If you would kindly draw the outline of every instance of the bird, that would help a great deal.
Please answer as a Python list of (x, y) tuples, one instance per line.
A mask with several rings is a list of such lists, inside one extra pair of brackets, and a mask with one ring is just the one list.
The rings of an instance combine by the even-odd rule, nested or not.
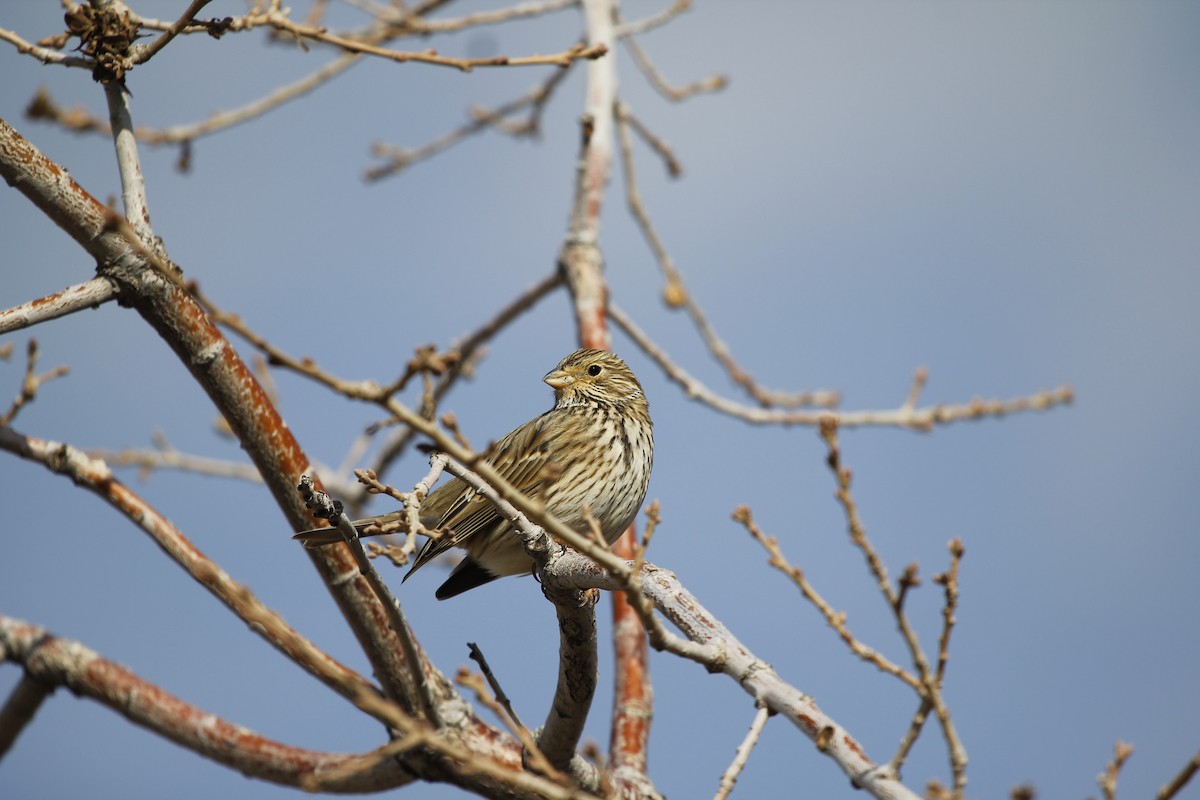
[[(544, 504), (545, 510), (581, 534), (589, 532), (588, 514), (597, 522), (603, 537), (610, 545), (630, 526), (645, 499), (652, 468), (654, 443), (648, 402), (638, 379), (622, 359), (605, 350), (579, 349), (562, 359), (542, 380), (554, 389), (555, 401), (551, 409), (527, 422), (487, 448), (482, 458), (519, 491)], [(532, 573), (533, 561), (523, 548), (521, 536), (490, 502), (458, 477), (431, 492), (421, 505), (422, 524), (441, 531), (441, 535), (426, 542), (403, 581), (427, 563), (455, 546), (467, 553), (436, 592), (437, 599), (444, 600), (504, 576)], [(310, 547), (343, 541), (336, 527), (301, 532), (293, 536)], [(401, 519), (403, 510), (354, 521), (357, 532)]]

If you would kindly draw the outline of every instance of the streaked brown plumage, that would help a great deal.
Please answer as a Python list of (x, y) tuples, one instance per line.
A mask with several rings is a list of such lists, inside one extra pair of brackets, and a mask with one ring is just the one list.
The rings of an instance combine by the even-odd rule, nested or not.
[[(586, 532), (585, 505), (599, 523), (605, 539), (613, 543), (631, 523), (645, 498), (653, 459), (653, 432), (646, 399), (637, 378), (621, 359), (606, 351), (581, 349), (564, 358), (543, 380), (555, 389), (555, 407), (521, 426), (491, 446), (484, 457), (507, 480), (524, 493), (543, 502), (549, 512), (579, 532)], [(489, 502), (456, 477), (431, 493), (422, 505), (422, 523), (443, 531), (442, 537), (428, 541), (405, 578), (453, 546), (468, 552), (435, 595), (443, 600), (502, 576), (530, 573), (532, 565), (519, 536)], [(310, 546), (342, 540), (336, 529), (322, 528), (295, 535)], [(395, 521), (402, 511), (356, 521), (356, 530)]]

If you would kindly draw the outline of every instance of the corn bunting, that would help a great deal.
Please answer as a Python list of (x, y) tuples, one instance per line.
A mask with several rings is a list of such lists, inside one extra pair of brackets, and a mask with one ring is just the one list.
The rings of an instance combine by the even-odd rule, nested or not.
[[(598, 523), (605, 540), (612, 544), (631, 523), (645, 498), (653, 460), (653, 434), (648, 404), (637, 378), (621, 359), (603, 350), (580, 349), (566, 357), (542, 379), (555, 390), (555, 406), (505, 436), (486, 450), (483, 458), (522, 493), (543, 502), (547, 511), (582, 534), (588, 531), (586, 508)], [(468, 552), (435, 594), (438, 599), (446, 599), (503, 576), (531, 573), (533, 562), (523, 548), (519, 535), (488, 501), (456, 477), (430, 493), (421, 507), (423, 523), (443, 533), (425, 544), (405, 578), (453, 546)], [(342, 540), (337, 529), (323, 528), (295, 534), (310, 547)], [(399, 519), (402, 513), (398, 511), (353, 522), (358, 531)]]

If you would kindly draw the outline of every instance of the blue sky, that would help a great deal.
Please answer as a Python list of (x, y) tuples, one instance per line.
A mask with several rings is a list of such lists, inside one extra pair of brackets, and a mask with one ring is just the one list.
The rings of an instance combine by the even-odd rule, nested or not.
[[(842, 389), (847, 410), (897, 406), (917, 365), (930, 368), (927, 403), (1014, 396), (1069, 382), (1079, 398), (1068, 410), (951, 426), (929, 435), (869, 428), (841, 436), (864, 523), (895, 576), (913, 560), (927, 579), (945, 568), (947, 540), (963, 537), (962, 597), (945, 691), (970, 758), (970, 795), (996, 798), (1029, 781), (1042, 797), (1087, 797), (1118, 738), (1137, 746), (1122, 778), (1122, 796), (1153, 793), (1200, 748), (1200, 628), (1194, 624), (1199, 364), (1200, 142), (1200, 6), (1182, 2), (705, 3), (640, 41), (674, 82), (728, 73), (725, 92), (671, 105), (650, 90), (624, 51), (618, 53), (622, 96), (683, 161), (686, 176), (671, 182), (646, 147), (635, 148), (643, 200), (693, 292), (743, 365), (769, 387)], [(469, 106), (499, 104), (542, 79), (540, 69), (458, 72), (425, 66), (364, 63), (300, 102), (196, 144), (191, 174), (176, 173), (173, 150), (143, 150), (153, 222), (173, 257), (213, 298), (281, 346), (348, 378), (391, 379), (419, 344), (447, 344), (551, 269), (567, 223), (583, 72), (563, 82), (536, 143), (487, 133), (383, 183), (363, 183), (374, 141), (417, 146), (462, 121)], [(656, 422), (657, 451), (651, 491), (664, 512), (649, 558), (671, 570), (754, 651), (886, 759), (917, 704), (902, 687), (851, 656), (728, 514), (744, 503), (866, 642), (903, 661), (902, 643), (845, 531), (815, 430), (748, 427), (690, 402), (619, 332), (614, 345), (644, 381)], [(11, 542), (0, 560), (0, 610), (83, 642), (187, 700), (265, 734), (301, 746), (355, 752), (378, 744), (381, 732), (264, 645), (102, 503), (36, 466), (1, 457)], [(212, 432), (213, 407), (136, 315), (112, 305), (36, 329), (44, 365), (71, 364), (17, 420), (18, 431), (87, 447), (145, 446), (157, 430), (183, 451), (238, 460), (241, 451)], [(126, 797), (294, 796), (206, 762), (65, 691), (50, 699), (0, 768), (5, 796), (51, 799), (118, 785)], [(239, 580), (340, 660), (365, 670), (365, 662), (266, 492), (234, 481), (130, 472), (123, 476)], [(467, 661), (465, 641), (479, 642), (525, 719), (543, 718), (556, 671), (553, 613), (529, 580), (509, 579), (442, 604), (433, 600), (436, 570), (396, 587), (426, 647), (448, 673)], [(159, 128), (235, 107), (317, 68), (330, 54), (265, 43), (258, 34), (181, 40), (129, 77), (136, 123)], [(755, 711), (730, 680), (656, 654), (652, 775), (668, 797), (709, 797)], [(475, 444), (503, 434), (551, 403), (540, 377), (575, 344), (568, 305), (557, 294), (496, 339), (475, 380), (446, 399)], [(103, 116), (103, 95), (84, 72), (45, 66), (0, 46), (0, 113), (101, 200), (120, 193), (110, 142), (27, 122), (21, 112), (38, 86)], [(615, 174), (601, 230), (613, 297), (683, 365), (718, 391), (735, 396), (684, 317), (661, 306), (658, 269), (627, 213)], [(88, 279), (95, 265), (16, 191), (0, 190), (0, 306), (7, 307)], [(772, 719), (734, 797), (845, 796), (846, 779), (783, 720)], [(376, 412), (279, 373), (282, 412), (312, 458), (335, 465)], [(551, 52), (578, 36), (579, 18), (570, 12), (526, 25), (503, 25), (430, 42), (447, 54)], [(34, 40), (62, 29), (57, 2), (7, 4), (0, 24)], [(943, 749), (930, 730), (904, 772), (910, 787), (948, 776)], [(927, 581), (909, 605), (929, 650), (938, 632), (940, 592)], [(602, 684), (588, 733), (605, 742), (611, 666), (602, 653)], [(0, 363), (0, 398), (18, 392), (21, 362)], [(414, 453), (387, 480), (410, 485), (425, 469)], [(146, 16), (174, 17), (181, 3), (139, 3)], [(241, 14), (242, 3), (216, 0), (204, 15)], [(18, 670), (3, 666), (0, 694), (17, 683)], [(666, 4), (627, 3), (628, 19)], [(459, 796), (436, 786), (414, 790), (424, 797)], [(3, 337), (23, 352), (28, 332)]]

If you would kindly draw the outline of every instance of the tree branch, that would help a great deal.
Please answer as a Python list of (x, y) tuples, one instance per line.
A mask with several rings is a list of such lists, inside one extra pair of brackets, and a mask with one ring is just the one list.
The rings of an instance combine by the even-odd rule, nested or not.
[(653, 360), (662, 368), (667, 377), (681, 387), (687, 396), (725, 414), (753, 424), (820, 426), (826, 419), (840, 428), (871, 426), (893, 426), (925, 433), (953, 422), (1005, 416), (1026, 411), (1043, 411), (1074, 402), (1074, 391), (1069, 385), (1007, 400), (985, 400), (977, 398), (965, 404), (932, 406), (914, 408), (906, 404), (894, 410), (854, 411), (755, 408), (718, 395), (675, 363), (624, 311), (610, 302), (607, 315)]
[(26, 328), (86, 309), (93, 309), (118, 297), (118, 289), (112, 282), (102, 277), (96, 277), (84, 283), (68, 287), (48, 296), (0, 311), (0, 335)]
[(20, 664), (33, 679), (46, 686), (67, 686), (75, 693), (96, 700), (140, 726), (165, 737), (186, 748), (250, 776), (282, 785), (305, 786), (315, 784), (325, 791), (361, 793), (411, 784), (414, 776), (395, 761), (378, 762), (365, 769), (341, 771), (339, 780), (327, 781), (323, 774), (360, 761), (360, 756), (324, 753), (285, 745), (266, 738), (183, 701), (79, 643), (54, 636), (41, 627), (0, 614), (0, 656)]
[(714, 796), (714, 800), (725, 800), (733, 790), (738, 776), (744, 768), (751, 752), (758, 741), (770, 715), (770, 710), (761, 706), (757, 711), (745, 738), (736, 750), (734, 760), (722, 775), (717, 792)]
[[(25, 672), (0, 711), (0, 761), (4, 757), (25, 727), (32, 722), (37, 711), (55, 688)], [(5, 654), (6, 648), (0, 646), (0, 657), (7, 658)]]
[[(79, 186), (64, 169), (49, 160), (5, 122), (0, 119), (0, 174), (53, 220), (102, 265), (100, 273), (119, 284), (131, 303), (174, 351), (222, 413), (279, 504), (293, 530), (308, 528), (307, 514), (293, 487), (301, 475), (311, 471), (311, 464), (252, 373), (187, 292), (164, 279), (122, 236), (107, 227), (107, 209)], [(311, 559), (362, 644), (388, 696), (410, 703), (401, 676), (416, 666), (406, 664), (398, 640), (386, 622), (386, 615), (372, 590), (343, 547), (308, 551)]]
[[(877, 798), (916, 800), (918, 796), (900, 783), (888, 766), (874, 763), (848, 731), (821, 710), (810, 696), (783, 681), (771, 666), (754, 655), (668, 571), (647, 563), (635, 576), (627, 574), (631, 564), (622, 561), (622, 569), (607, 571), (582, 554), (569, 550), (549, 562), (540, 572), (544, 582), (630, 593), (636, 590), (634, 607), (639, 609), (652, 646), (697, 662), (711, 672), (721, 672), (732, 679), (760, 705), (786, 717), (813, 742), (819, 752), (833, 759), (855, 785)], [(667, 631), (649, 610), (655, 608), (683, 633), (683, 638)]]

